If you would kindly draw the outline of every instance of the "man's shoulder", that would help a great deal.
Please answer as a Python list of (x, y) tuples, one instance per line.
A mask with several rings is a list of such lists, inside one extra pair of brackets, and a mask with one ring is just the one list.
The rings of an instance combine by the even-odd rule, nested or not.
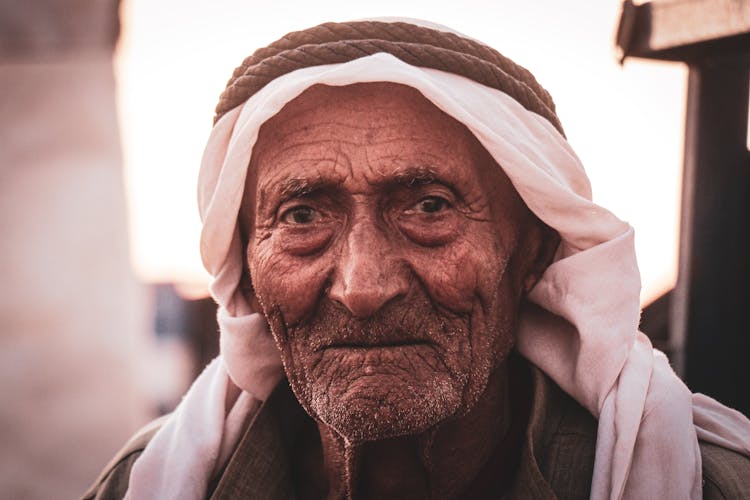
[[(593, 471), (598, 423), (596, 419), (539, 370), (535, 375), (537, 380), (537, 391), (541, 390), (543, 398), (543, 429), (537, 429), (538, 446), (535, 451), (540, 469), (555, 491), (570, 493), (557, 496), (572, 498), (586, 498)], [(750, 458), (721, 446), (703, 441), (699, 441), (702, 462), (703, 498), (707, 500), (736, 499), (750, 499)]]
[(588, 498), (594, 466), (597, 432), (597, 420), (573, 398), (567, 394), (553, 381), (539, 369), (532, 365), (533, 397), (531, 417), (527, 431), (533, 454), (535, 465), (558, 499)]
[(718, 445), (701, 441), (700, 446), (703, 471), (703, 493), (704, 499), (729, 499), (750, 498), (750, 458)]
[(130, 473), (134, 463), (149, 442), (165, 422), (169, 415), (165, 415), (150, 422), (135, 433), (104, 468), (94, 483), (82, 497), (83, 500), (122, 499), (127, 491)]
[[(530, 424), (536, 428), (532, 446), (536, 461), (541, 473), (560, 498), (587, 498), (589, 490), (596, 446), (597, 422), (595, 418), (542, 373), (536, 373), (536, 416)], [(750, 498), (750, 458), (717, 445), (700, 441), (700, 447), (703, 465), (704, 499), (716, 500), (722, 499)], [(138, 431), (112, 459), (89, 490), (83, 496), (84, 500), (122, 499), (127, 491), (130, 472), (133, 464), (169, 416), (165, 416), (151, 422)], [(265, 441), (258, 442), (258, 437), (255, 433), (242, 439), (254, 437), (254, 449)], [(259, 425), (249, 425), (248, 433)]]

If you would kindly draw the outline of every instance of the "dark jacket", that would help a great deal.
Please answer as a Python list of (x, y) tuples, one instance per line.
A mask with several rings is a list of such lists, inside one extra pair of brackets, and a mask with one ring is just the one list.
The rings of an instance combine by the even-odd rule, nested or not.
[[(531, 402), (527, 428), (515, 477), (505, 498), (534, 499), (589, 499), (598, 424), (589, 413), (538, 369), (529, 364)], [(295, 495), (290, 473), (290, 459), (295, 430), (311, 420), (300, 407), (286, 383), (282, 383), (247, 423), (245, 432), (221, 476), (211, 487), (210, 499), (241, 499), (245, 498), (294, 499)], [(750, 499), (750, 459), (718, 446), (701, 442), (700, 446), (703, 465), (703, 499)], [(105, 468), (83, 499), (120, 499), (126, 493), (130, 468), (163, 422), (163, 418), (149, 424), (133, 437)]]

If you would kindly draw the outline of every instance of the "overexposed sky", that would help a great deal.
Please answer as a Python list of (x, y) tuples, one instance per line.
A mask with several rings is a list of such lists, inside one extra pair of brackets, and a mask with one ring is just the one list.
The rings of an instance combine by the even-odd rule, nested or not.
[(644, 282), (643, 300), (649, 301), (674, 284), (675, 274), (686, 71), (682, 65), (630, 60), (621, 68), (614, 57), (614, 39), (620, 4), (619, 0), (508, 0), (451, 2), (391, 0), (375, 2), (320, 0), (315, 2), (215, 0), (125, 0), (123, 7), (123, 33), (116, 60), (119, 108), (123, 143), (133, 265), (142, 280), (205, 283), (208, 278), (200, 263), (198, 240), (200, 229), (195, 192), (199, 162), (210, 130), (215, 103), (233, 69), (257, 48), (264, 46), (288, 32), (329, 21), (385, 16), (415, 17), (441, 23), (487, 43), (531, 71), (554, 98), (569, 140), (583, 161), (594, 187), (594, 200), (635, 226), (637, 251)]

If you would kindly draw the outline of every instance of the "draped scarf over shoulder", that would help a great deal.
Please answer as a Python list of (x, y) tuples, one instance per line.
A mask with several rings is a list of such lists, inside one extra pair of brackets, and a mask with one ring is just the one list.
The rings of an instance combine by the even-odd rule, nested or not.
[(348, 23), (330, 23), (289, 35), (252, 55), (236, 70), (219, 102), (215, 124), (204, 153), (199, 180), (199, 204), (203, 225), (201, 253), (205, 267), (213, 277), (211, 292), (218, 303), (222, 354), (201, 375), (169, 421), (154, 438), (133, 467), (128, 494), (129, 498), (202, 498), (213, 475), (222, 468), (237, 441), (242, 421), (284, 376), (279, 355), (262, 315), (254, 312), (239, 288), (243, 255), (237, 222), (249, 161), (261, 125), (315, 83), (337, 86), (366, 82), (394, 82), (415, 88), (436, 106), (466, 126), (503, 169), (528, 207), (562, 237), (557, 255), (521, 308), (517, 349), (599, 419), (591, 499), (648, 498), (701, 498), (701, 467), (698, 436), (750, 456), (750, 421), (705, 396), (692, 395), (671, 369), (666, 359), (638, 329), (640, 280), (630, 226), (591, 201), (591, 189), (582, 165), (566, 140), (550, 97), (528, 72), (489, 47), (444, 28), (417, 21), (361, 21)]

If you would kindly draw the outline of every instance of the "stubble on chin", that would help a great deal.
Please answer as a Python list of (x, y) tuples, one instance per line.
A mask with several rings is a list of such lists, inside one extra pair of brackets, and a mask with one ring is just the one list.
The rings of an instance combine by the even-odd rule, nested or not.
[(470, 383), (473, 358), (472, 345), (469, 316), (438, 310), (425, 296), (386, 306), (374, 316), (363, 320), (353, 317), (340, 305), (325, 298), (321, 300), (314, 315), (293, 325), (286, 324), (278, 307), (267, 313), (272, 332), (281, 352), (285, 370), (291, 386), (301, 404), (311, 416), (329, 426), (350, 442), (362, 442), (420, 433), (445, 420), (465, 412)]

